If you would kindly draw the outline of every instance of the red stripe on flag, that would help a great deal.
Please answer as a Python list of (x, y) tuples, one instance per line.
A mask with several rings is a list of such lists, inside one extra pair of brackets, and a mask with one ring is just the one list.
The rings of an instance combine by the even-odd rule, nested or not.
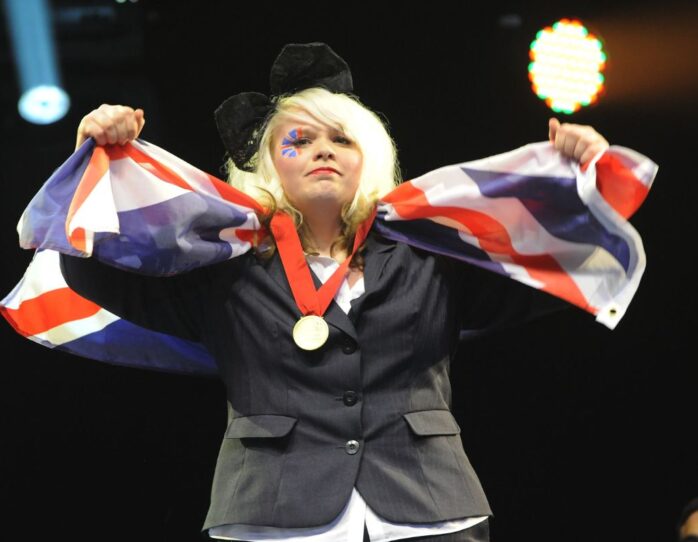
[(22, 302), (18, 309), (2, 308), (3, 315), (14, 328), (21, 334), (27, 336), (36, 335), (68, 322), (85, 318), (94, 315), (100, 310), (99, 306), (83, 298), (68, 288), (59, 288), (45, 293), (35, 298)]
[[(84, 252), (86, 251), (86, 243), (85, 228), (76, 228), (70, 237), (70, 242), (72, 246)], [(66, 225), (68, 222), (66, 220)]]
[[(110, 158), (114, 160), (126, 158), (130, 158), (160, 179), (167, 182), (188, 190), (196, 191), (191, 185), (180, 176), (164, 164), (147, 155), (129, 143), (123, 146), (117, 145), (111, 145), (106, 147)], [(210, 181), (218, 193), (225, 200), (240, 205), (249, 207), (257, 211), (262, 211), (262, 206), (256, 200), (225, 182), (211, 175), (202, 172)]]
[(126, 158), (129, 158), (161, 180), (192, 192), (193, 188), (181, 177), (167, 166), (147, 155), (129, 143), (123, 146), (119, 145), (110, 145), (105, 147), (106, 152), (110, 159), (114, 161)]
[(444, 217), (462, 224), (468, 232), (478, 239), (481, 249), (491, 254), (501, 254), (509, 256), (513, 262), (524, 267), (530, 276), (544, 285), (542, 290), (561, 298), (588, 311), (596, 313), (596, 309), (590, 306), (584, 295), (572, 279), (552, 256), (546, 254), (536, 255), (524, 255), (517, 252), (513, 246), (508, 231), (504, 225), (490, 216), (478, 211), (451, 206), (432, 206), (426, 198), (423, 191), (409, 183), (403, 183), (382, 200), (392, 204), (395, 211), (406, 220), (425, 218)]
[(246, 242), (250, 243), (255, 248), (258, 244), (259, 240), (264, 239), (268, 234), (268, 230), (263, 227), (259, 230), (239, 229), (235, 229), (235, 236), (239, 239)]
[(95, 146), (85, 171), (76, 189), (70, 204), (66, 220), (66, 236), (75, 248), (84, 252), (86, 248), (84, 229), (79, 229), (73, 232), (73, 235), (68, 235), (67, 227), (71, 222), (74, 215), (88, 197), (100, 180), (108, 170), (109, 162), (107, 155), (104, 151), (103, 147)]
[(596, 184), (597, 188), (606, 201), (621, 215), (626, 219), (632, 216), (644, 201), (650, 189), (626, 167), (619, 158), (606, 152), (596, 163)]
[(240, 190), (235, 188), (226, 182), (207, 173), (209, 179), (218, 192), (221, 197), (225, 200), (235, 204), (249, 207), (255, 211), (259, 212), (263, 212), (263, 207), (254, 199)]

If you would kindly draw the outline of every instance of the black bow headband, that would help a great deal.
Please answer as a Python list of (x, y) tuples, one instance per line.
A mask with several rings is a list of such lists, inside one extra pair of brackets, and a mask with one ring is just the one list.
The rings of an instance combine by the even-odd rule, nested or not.
[(275, 111), (275, 99), (280, 95), (293, 93), (312, 87), (322, 87), (332, 92), (351, 94), (353, 87), (351, 73), (347, 63), (327, 45), (319, 42), (304, 44), (289, 44), (285, 45), (273, 64), (270, 73), (270, 86), (271, 98), (256, 92), (245, 92), (234, 95), (225, 100), (215, 111), (215, 118), (218, 129), (226, 150), (238, 169), (250, 172), (255, 170), (255, 164), (251, 163), (253, 157), (258, 150), (262, 129)]

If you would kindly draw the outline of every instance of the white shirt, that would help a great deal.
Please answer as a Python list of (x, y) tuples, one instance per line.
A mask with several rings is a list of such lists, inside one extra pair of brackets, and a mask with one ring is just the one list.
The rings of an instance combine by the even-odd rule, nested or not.
[[(470, 527), (486, 519), (486, 516), (465, 518), (425, 524), (407, 523), (392, 523), (375, 514), (354, 487), (349, 501), (340, 514), (329, 524), (317, 527), (289, 528), (272, 527), (242, 524), (232, 524), (219, 526), (209, 529), (209, 537), (227, 540), (247, 540), (252, 541), (283, 540), (287, 542), (362, 542), (365, 524), (372, 542), (385, 542), (405, 538), (451, 533)], [(351, 308), (350, 301), (365, 293), (364, 280), (361, 276), (350, 289), (346, 277), (342, 283), (334, 299), (347, 314)], [(313, 271), (324, 284), (340, 265), (331, 257), (307, 255), (307, 260)]]

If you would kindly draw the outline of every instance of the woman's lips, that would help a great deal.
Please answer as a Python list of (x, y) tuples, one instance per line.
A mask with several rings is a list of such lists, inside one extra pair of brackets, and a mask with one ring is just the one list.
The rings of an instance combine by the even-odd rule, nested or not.
[(317, 169), (312, 171), (311, 174), (317, 174), (338, 173), (337, 171), (331, 168), (319, 168)]

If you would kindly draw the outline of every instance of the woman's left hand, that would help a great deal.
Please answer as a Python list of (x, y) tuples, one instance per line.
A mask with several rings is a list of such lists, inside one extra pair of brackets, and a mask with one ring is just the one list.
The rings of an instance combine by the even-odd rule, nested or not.
[(554, 147), (565, 156), (577, 160), (583, 165), (585, 164), (599, 152), (609, 147), (608, 141), (591, 126), (566, 123), (561, 124), (556, 118), (549, 118), (549, 138)]

